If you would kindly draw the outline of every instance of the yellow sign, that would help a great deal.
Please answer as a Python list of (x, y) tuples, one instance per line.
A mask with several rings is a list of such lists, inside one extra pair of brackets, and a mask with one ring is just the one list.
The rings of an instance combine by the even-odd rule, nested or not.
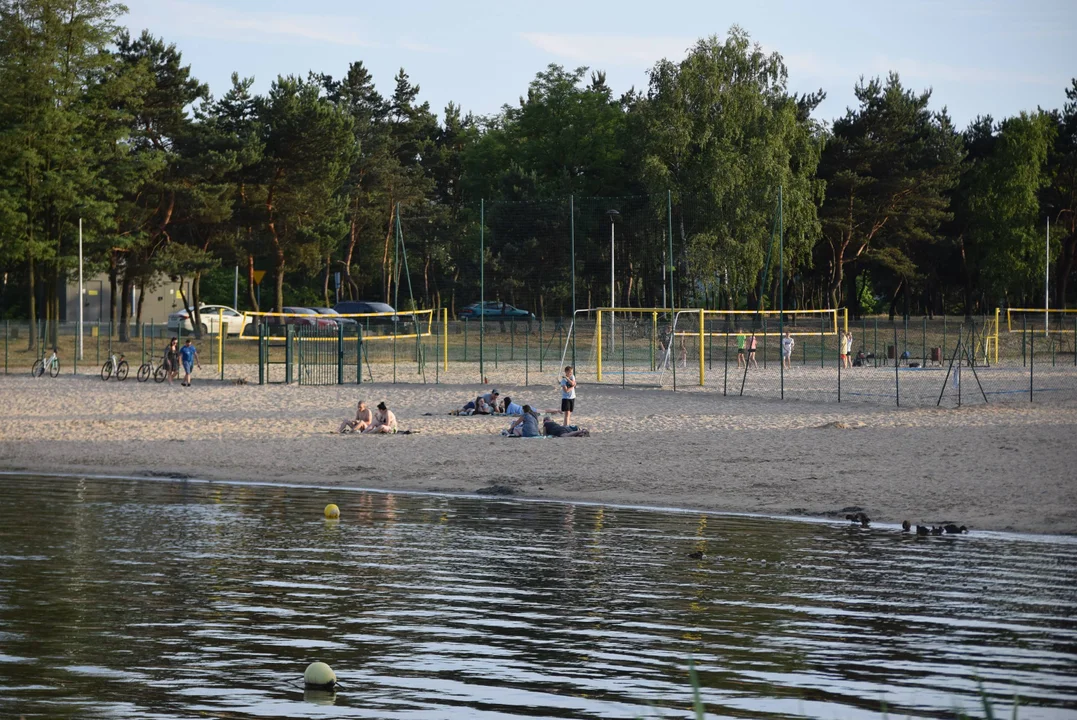
[(266, 272), (267, 271), (261, 270), (253, 270), (252, 273), (255, 285), (260, 285), (261, 282)]

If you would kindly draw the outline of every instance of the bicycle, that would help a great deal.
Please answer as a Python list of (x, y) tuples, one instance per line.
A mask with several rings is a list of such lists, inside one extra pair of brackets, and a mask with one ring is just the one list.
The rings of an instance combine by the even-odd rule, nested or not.
[(101, 371), (101, 377), (103, 381), (107, 381), (114, 373), (118, 381), (122, 381), (126, 379), (129, 371), (129, 366), (122, 353), (117, 357), (115, 353), (112, 353), (103, 365)]
[(161, 383), (166, 379), (167, 375), (163, 362), (154, 366), (151, 362), (146, 362), (139, 366), (137, 373), (137, 380), (140, 382), (147, 382), (152, 375), (156, 383)]
[(60, 365), (56, 348), (54, 348), (50, 357), (47, 359), (42, 358), (37, 360), (32, 367), (32, 375), (34, 378), (43, 376), (47, 369), (49, 373), (50, 377), (54, 378), (58, 376), (60, 371)]

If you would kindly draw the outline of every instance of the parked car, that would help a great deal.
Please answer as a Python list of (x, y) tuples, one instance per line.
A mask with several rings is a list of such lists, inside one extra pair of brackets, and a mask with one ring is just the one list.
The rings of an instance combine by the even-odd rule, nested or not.
[[(244, 327), (249, 321), (244, 314), (231, 307), (219, 305), (202, 305), (199, 310), (202, 334), (217, 334), (219, 330), (218, 324), (222, 314), (227, 335), (239, 335)], [(182, 333), (194, 333), (194, 327), (186, 309), (182, 309), (168, 315), (167, 326), (169, 331), (178, 335)]]
[(463, 308), (458, 315), (461, 320), (477, 319), (481, 316), (488, 319), (501, 320), (517, 319), (522, 320), (532, 320), (536, 317), (530, 312), (499, 301), (487, 301), (483, 303), (473, 303)]
[(352, 318), (341, 317), (337, 311), (331, 308), (323, 307), (312, 307), (310, 309), (323, 316), (327, 316), (339, 326), (343, 326), (346, 334), (356, 334), (358, 325), (357, 321)]
[(320, 315), (311, 308), (291, 306), (282, 307), (282, 315), (272, 315), (264, 316), (266, 324), (272, 328), (282, 328), (287, 325), (303, 327), (337, 328), (337, 324), (334, 320)]
[(399, 323), (409, 318), (397, 315), (393, 307), (385, 303), (372, 301), (342, 301), (334, 306), (333, 310), (339, 314), (395, 313), (371, 317), (353, 318), (363, 327), (364, 333), (371, 334), (381, 333), (385, 334), (392, 333)]

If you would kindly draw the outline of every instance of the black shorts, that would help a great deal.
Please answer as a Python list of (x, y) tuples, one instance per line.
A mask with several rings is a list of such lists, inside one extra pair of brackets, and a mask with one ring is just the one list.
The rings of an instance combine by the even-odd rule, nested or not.
[(743, 355), (745, 351), (743, 348), (738, 348), (738, 353), (739, 355)]
[(574, 399), (569, 399), (563, 398), (561, 402), (561, 408), (562, 412), (570, 412), (574, 411)]

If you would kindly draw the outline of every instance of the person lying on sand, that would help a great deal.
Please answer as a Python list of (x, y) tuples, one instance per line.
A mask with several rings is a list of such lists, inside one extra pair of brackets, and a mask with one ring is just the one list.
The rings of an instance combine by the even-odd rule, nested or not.
[(589, 437), (590, 433), (586, 428), (579, 428), (574, 430), (567, 426), (561, 425), (547, 416), (544, 420), (543, 425), (543, 430), (545, 435), (556, 438), (559, 437)]
[(522, 408), (522, 415), (513, 422), (508, 430), (509, 436), (520, 437), (539, 437), (541, 434), (539, 428), (539, 419), (538, 414), (533, 411), (530, 405), (524, 405)]
[(519, 416), (523, 414), (523, 406), (513, 402), (511, 397), (507, 396), (504, 399), (500, 408), (500, 412), (505, 415), (514, 416)]
[(364, 400), (360, 400), (357, 406), (357, 410), (355, 419), (350, 421), (344, 421), (339, 427), (338, 432), (342, 434), (351, 431), (359, 433), (364, 432), (371, 424), (373, 420), (373, 415)]
[(384, 401), (377, 404), (377, 411), (373, 414), (373, 419), (369, 427), (362, 432), (366, 433), (373, 433), (392, 434), (398, 431), (397, 419), (394, 413), (388, 409)]

